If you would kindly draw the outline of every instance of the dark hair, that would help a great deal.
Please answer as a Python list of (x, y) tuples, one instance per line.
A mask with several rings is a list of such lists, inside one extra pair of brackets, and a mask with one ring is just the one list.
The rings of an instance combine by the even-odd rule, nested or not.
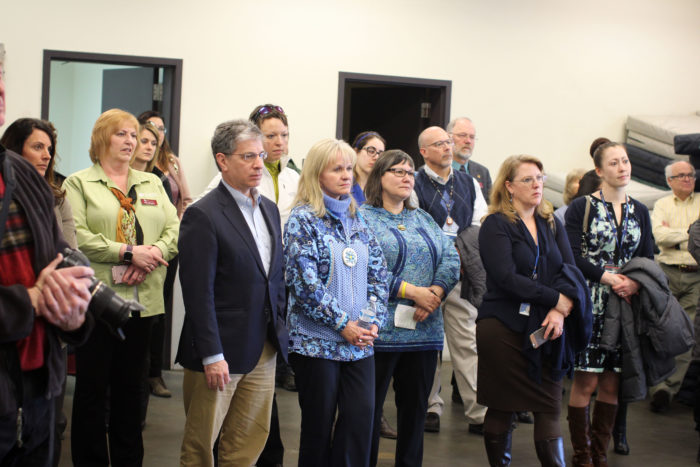
[(260, 128), (262, 122), (268, 119), (275, 118), (281, 120), (285, 127), (288, 127), (288, 122), (287, 117), (283, 109), (279, 106), (271, 104), (264, 104), (256, 107), (249, 116), (249, 120), (259, 128)]
[[(366, 199), (366, 203), (375, 207), (383, 207), (383, 196), (382, 198), (383, 189), (381, 181), (382, 177), (392, 166), (406, 162), (413, 168), (415, 168), (412, 158), (406, 153), (400, 150), (389, 150), (382, 153), (377, 160), (372, 170), (369, 175), (364, 191)], [(410, 204), (410, 197), (404, 200), (404, 207), (408, 209), (416, 209)]]
[(5, 131), (0, 142), (6, 148), (19, 154), (22, 155), (24, 144), (34, 130), (40, 130), (47, 134), (51, 142), (51, 147), (49, 151), (51, 158), (44, 176), (50, 187), (54, 196), (57, 205), (62, 201), (65, 196), (65, 192), (61, 187), (59, 183), (55, 180), (54, 169), (56, 158), (56, 146), (57, 136), (55, 128), (51, 122), (33, 118), (21, 118), (14, 121)]
[(603, 144), (611, 142), (612, 141), (605, 137), (599, 137), (594, 140), (591, 144), (591, 145), (589, 149), (589, 153), (592, 159), (594, 156), (594, 154), (597, 148)]
[(594, 167), (598, 168), (602, 168), (603, 158), (604, 152), (608, 149), (614, 147), (622, 147), (624, 150), (624, 146), (622, 144), (615, 142), (609, 141), (598, 145), (593, 154)]
[(573, 199), (583, 196), (589, 195), (600, 189), (602, 181), (600, 177), (597, 174), (595, 170), (590, 170), (583, 175), (579, 182), (579, 188), (575, 195)]
[[(164, 137), (162, 146), (159, 147), (159, 150), (156, 156), (156, 166), (162, 169), (167, 169), (169, 162), (169, 156), (174, 153), (169, 144), (167, 137)], [(148, 110), (141, 113), (137, 118), (139, 124), (143, 125), (151, 118), (159, 118), (165, 123), (163, 116), (157, 111), (152, 110)]]
[(372, 138), (376, 138), (380, 140), (386, 146), (386, 141), (380, 134), (375, 131), (365, 131), (358, 134), (354, 140), (352, 144), (354, 150), (359, 151), (363, 146), (365, 142)]

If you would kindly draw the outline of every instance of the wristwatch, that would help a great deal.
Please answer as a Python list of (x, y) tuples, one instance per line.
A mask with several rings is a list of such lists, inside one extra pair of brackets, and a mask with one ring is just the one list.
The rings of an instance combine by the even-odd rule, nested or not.
[(126, 249), (123, 255), (123, 262), (127, 264), (131, 264), (132, 263), (133, 255), (133, 246), (129, 244), (129, 245), (126, 246)]

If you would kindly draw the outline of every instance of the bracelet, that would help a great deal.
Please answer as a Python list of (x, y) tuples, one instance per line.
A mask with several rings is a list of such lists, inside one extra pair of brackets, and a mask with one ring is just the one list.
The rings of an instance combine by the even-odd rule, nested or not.
[(400, 298), (401, 298), (405, 299), (406, 297), (405, 295), (407, 283), (406, 281), (403, 281), (400, 291)]

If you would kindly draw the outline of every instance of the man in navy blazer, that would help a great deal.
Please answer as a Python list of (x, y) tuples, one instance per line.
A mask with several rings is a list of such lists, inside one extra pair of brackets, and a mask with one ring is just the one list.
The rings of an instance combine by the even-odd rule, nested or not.
[(221, 433), (218, 450), (219, 465), (254, 465), (267, 440), (274, 387), (276, 351), (287, 357), (286, 302), (279, 212), (275, 203), (260, 195), (256, 188), (261, 181), (264, 157), (261, 131), (246, 120), (234, 120), (218, 125), (210, 145), (223, 179), (218, 187), (186, 210), (182, 220), (179, 241), (181, 282), (185, 307), (185, 317), (176, 360), (185, 367), (183, 393), (187, 420), (181, 452), (181, 465), (213, 466), (212, 448), (217, 435)]

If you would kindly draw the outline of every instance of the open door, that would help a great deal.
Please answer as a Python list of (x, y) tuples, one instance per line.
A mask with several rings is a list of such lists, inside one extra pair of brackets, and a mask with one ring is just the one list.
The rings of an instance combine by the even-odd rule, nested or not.
[(401, 149), (413, 157), (416, 168), (424, 164), (418, 149), (417, 138), (421, 131), (430, 126), (445, 127), (449, 120), (451, 93), (451, 81), (399, 77), (339, 72), (338, 112), (336, 136), (351, 143), (357, 134), (363, 131), (372, 130), (379, 132), (387, 141), (386, 149)]

